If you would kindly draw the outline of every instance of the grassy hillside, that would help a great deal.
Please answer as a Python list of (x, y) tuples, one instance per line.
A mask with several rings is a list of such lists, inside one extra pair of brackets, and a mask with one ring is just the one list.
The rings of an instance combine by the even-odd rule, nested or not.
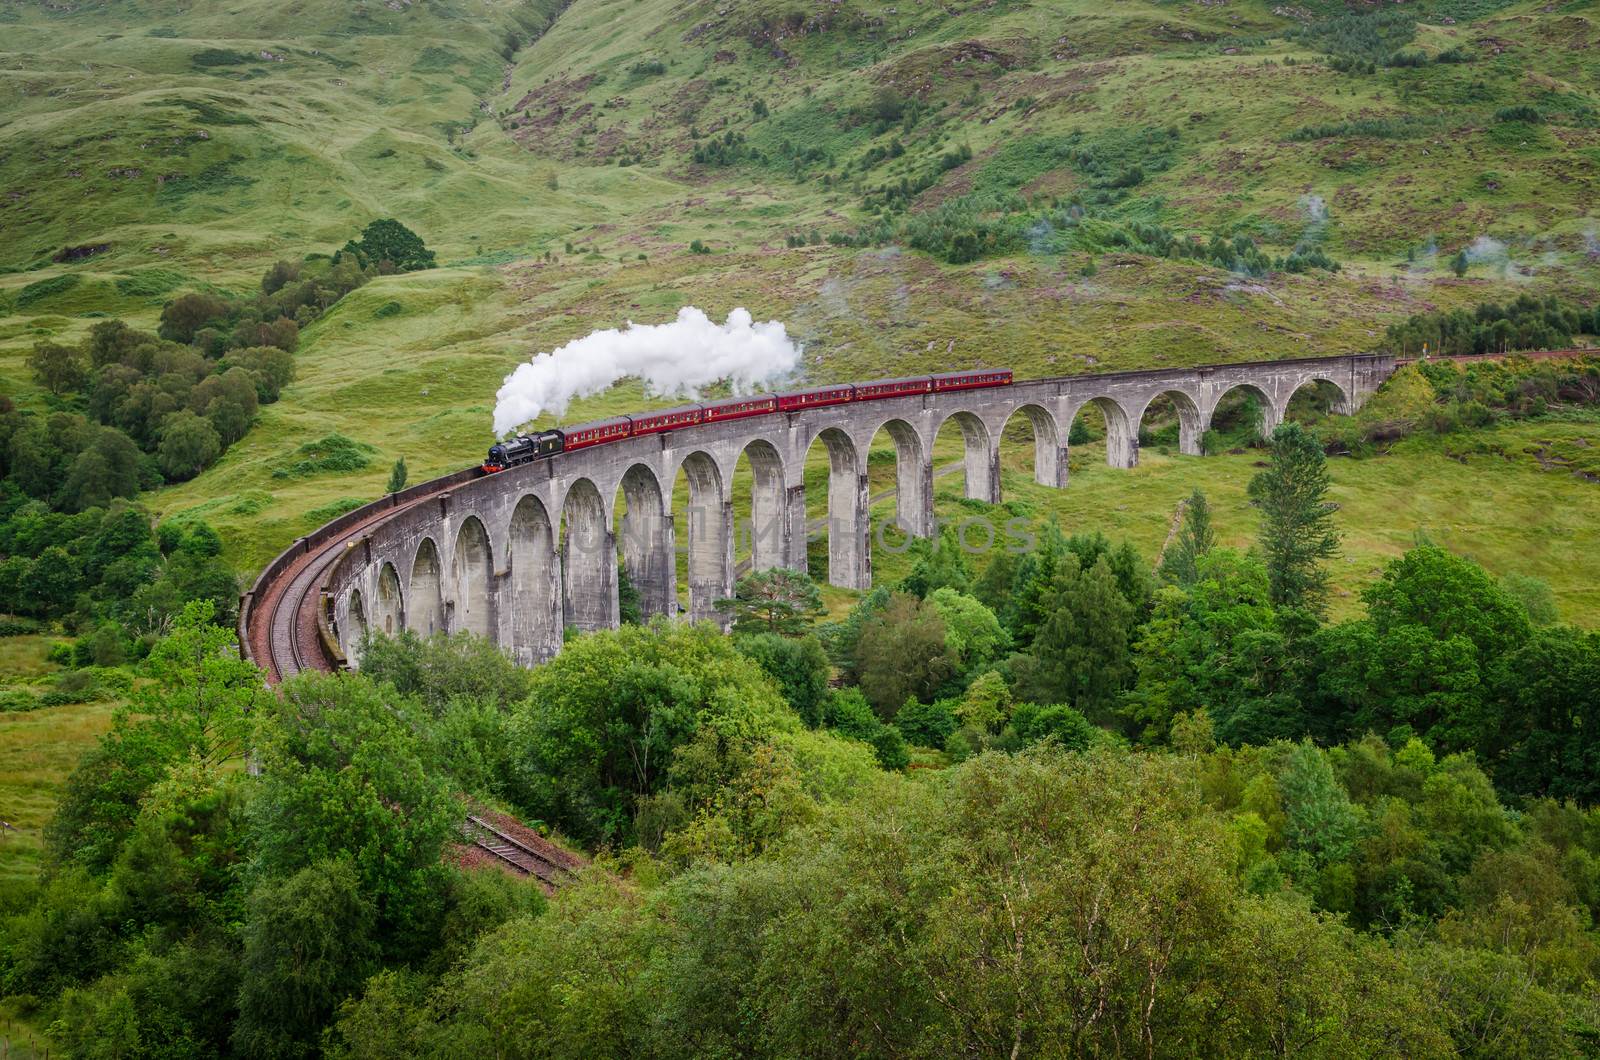
[[(0, 15), (0, 283), (0, 390), (44, 409), (22, 360), (37, 338), (74, 339), (105, 314), (151, 325), (165, 299), (196, 286), (246, 292), (270, 260), (334, 249), (375, 216), (399, 217), (439, 252), (440, 269), (381, 279), (347, 297), (302, 336), (298, 379), (210, 472), (154, 497), (161, 512), (204, 515), (247, 570), (340, 508), (375, 495), (400, 455), (418, 479), (471, 461), (486, 446), (494, 389), (515, 362), (597, 327), (664, 319), (691, 302), (718, 316), (738, 305), (784, 321), (806, 345), (804, 376), (813, 381), (1000, 363), (1024, 375), (1366, 350), (1404, 315), (1535, 291), (1593, 302), (1600, 140), (1591, 51), (1600, 38), (1592, 4), (1440, 0), (1352, 21), (1341, 4), (954, 1), (948, 4), (466, 0), (274, 7), (122, 0), (66, 6), (8, 0)], [(1128, 505), (1141, 524), (1103, 523), (1158, 544), (1180, 486), (1197, 476), (1242, 487), (1247, 469), (1153, 458), (1132, 477), (1082, 475), (1059, 501), (1028, 500), (1075, 522)], [(1248, 236), (1268, 259), (1320, 253), (1342, 268), (1260, 272), (1247, 263), (1149, 254), (1151, 225), (1178, 239)], [(364, 472), (292, 474), (297, 452), (334, 434), (367, 447)], [(1543, 510), (1535, 468), (1489, 464), (1476, 476), (1484, 496)], [(1367, 534), (1403, 540), (1432, 518), (1374, 500)], [(1427, 466), (1426, 454), (1394, 455), (1351, 474), (1383, 497), (1384, 468)], [(573, 418), (641, 404), (639, 388), (627, 384), (571, 410)], [(1093, 498), (1168, 475), (1173, 495), (1142, 488), (1110, 506)], [(1593, 513), (1593, 486), (1578, 483), (1571, 511)], [(1564, 588), (1576, 618), (1593, 608), (1575, 582)], [(1499, 548), (1468, 534), (1491, 567)], [(1466, 249), (1466, 276), (1448, 267)], [(1398, 474), (1394, 498), (1415, 492)]]

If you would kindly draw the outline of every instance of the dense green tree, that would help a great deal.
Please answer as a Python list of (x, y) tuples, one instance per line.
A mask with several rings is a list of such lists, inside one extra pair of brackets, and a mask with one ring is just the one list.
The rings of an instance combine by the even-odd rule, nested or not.
[(630, 837), (637, 799), (661, 789), (676, 750), (704, 726), (728, 735), (759, 737), (800, 727), (800, 722), (762, 670), (710, 625), (687, 627), (660, 623), (586, 635), (570, 641), (556, 658), (532, 672), (529, 698), (515, 710), (510, 741), (519, 767), (519, 797), (524, 806), (585, 841), (624, 841)]
[(1013, 698), (1010, 690), (1000, 673), (992, 671), (981, 675), (968, 687), (955, 709), (960, 721), (969, 728), (985, 733), (999, 729), (1009, 718), (1013, 705)]
[(108, 428), (101, 428), (90, 446), (78, 453), (71, 463), (60, 491), (60, 507), (67, 511), (80, 511), (87, 508), (105, 506), (116, 498), (136, 498), (143, 481), (143, 458), (134, 443), (122, 432)]
[(1009, 644), (1009, 638), (994, 614), (975, 598), (950, 587), (942, 587), (929, 592), (927, 599), (944, 621), (947, 647), (954, 658), (958, 673), (965, 675), (980, 671), (1000, 659)]
[(200, 329), (209, 325), (226, 320), (234, 311), (234, 306), (221, 296), (200, 292), (188, 292), (174, 299), (164, 307), (160, 317), (159, 335), (163, 339), (184, 343), (191, 343)]
[(1551, 626), (1559, 620), (1559, 613), (1554, 594), (1549, 583), (1536, 577), (1513, 573), (1501, 577), (1498, 583), (1504, 592), (1521, 604), (1535, 626)]
[(972, 594), (999, 618), (1003, 626), (1010, 630), (1014, 627), (1012, 595), (1017, 581), (1018, 556), (1009, 550), (1002, 549), (994, 553), (983, 573), (973, 584)]
[(230, 351), (222, 363), (230, 368), (235, 367), (241, 368), (251, 373), (255, 383), (258, 403), (265, 404), (277, 401), (283, 388), (291, 382), (294, 376), (294, 360), (289, 352), (273, 347), (259, 346)]
[(850, 681), (859, 680), (859, 672), (856, 656), (861, 634), (868, 622), (884, 610), (892, 594), (887, 587), (880, 585), (870, 590), (852, 607), (843, 620), (823, 625), (819, 632), (835, 664), (845, 671)]
[(262, 885), (252, 893), (246, 922), (239, 1018), (233, 1033), (233, 1047), (243, 1055), (286, 1058), (318, 1056), (322, 1029), (340, 1003), (357, 990), (376, 965), (379, 949), (376, 943), (377, 913), (360, 875), (347, 859), (318, 860), (288, 877)]
[(777, 684), (785, 699), (808, 727), (814, 728), (821, 724), (823, 701), (827, 693), (831, 671), (827, 655), (821, 643), (815, 636), (787, 637), (773, 633), (756, 633), (736, 636), (734, 642), (739, 651), (755, 660)]
[(1403, 726), (1421, 735), (1432, 748), (1442, 752), (1473, 750), (1492, 762), (1504, 746), (1505, 718), (1491, 687), (1506, 657), (1528, 640), (1532, 627), (1522, 606), (1473, 563), (1433, 546), (1422, 546), (1391, 562), (1380, 579), (1363, 592), (1368, 617), (1324, 629), (1317, 635), (1319, 714), (1330, 719), (1344, 718), (1348, 729), (1331, 729), (1327, 735), (1371, 729), (1384, 734)]
[(903, 704), (896, 714), (894, 723), (909, 743), (922, 747), (942, 748), (959, 726), (959, 720), (949, 700), (937, 700), (931, 703), (923, 703), (913, 700)]
[(459, 831), (460, 809), (451, 796), (449, 778), (430, 766), (420, 718), (423, 710), (356, 677), (305, 672), (280, 685), (276, 696), (265, 696), (256, 711), (252, 745), (261, 770), (257, 793), (250, 806), (255, 855), (251, 872), (257, 881), (281, 880), (326, 860), (347, 861), (357, 878), (361, 898), (374, 904), (378, 939), (388, 956), (412, 958), (426, 947), (443, 911), (446, 871), (441, 862), (442, 846)]
[(522, 701), (528, 693), (531, 672), (519, 666), (489, 640), (463, 632), (424, 638), (409, 630), (403, 630), (392, 638), (372, 631), (361, 648), (361, 672), (377, 684), (391, 684), (403, 695), (418, 698), (434, 716), (443, 715), (451, 701), (464, 698), (484, 701), (506, 709)]
[(83, 389), (87, 381), (87, 370), (84, 357), (78, 349), (47, 341), (36, 342), (27, 359), (27, 364), (36, 381), (52, 394), (57, 396)]
[(256, 377), (246, 369), (234, 366), (221, 373), (204, 378), (190, 391), (189, 405), (192, 410), (206, 418), (217, 432), (223, 450), (242, 438), (248, 430), (258, 411)]
[(1496, 782), (1511, 792), (1575, 800), (1586, 805), (1600, 804), (1600, 634), (1563, 627), (1540, 629), (1504, 657), (1496, 675), (1494, 694), (1501, 707), (1491, 746), (1500, 750), (1500, 759), (1493, 764)]
[(833, 690), (824, 703), (823, 718), (826, 726), (843, 736), (870, 745), (882, 768), (892, 770), (904, 769), (910, 761), (903, 736), (898, 728), (884, 723), (859, 688)]
[(1330, 484), (1325, 457), (1316, 438), (1292, 421), (1279, 425), (1270, 442), (1268, 467), (1251, 479), (1249, 495), (1262, 514), (1261, 546), (1264, 556), (1274, 605), (1320, 615), (1326, 606), (1327, 574), (1321, 563), (1337, 553), (1339, 540), (1331, 515), (1337, 508), (1326, 500)]
[(396, 493), (405, 488), (408, 475), (406, 463), (403, 457), (397, 459), (392, 469), (386, 488), (387, 493)]
[(146, 671), (156, 682), (140, 689), (133, 706), (145, 724), (156, 727), (163, 741), (179, 747), (203, 763), (214, 767), (243, 756), (250, 715), (269, 699), (260, 669), (239, 656), (235, 631), (214, 623), (215, 609), (211, 600), (195, 599), (186, 604), (167, 635), (152, 650), (146, 662)]
[(856, 671), (862, 692), (882, 718), (889, 719), (908, 698), (929, 699), (959, 671), (959, 657), (949, 644), (948, 627), (938, 607), (908, 594), (893, 593), (883, 611), (864, 622), (856, 650)]
[(897, 588), (918, 597), (925, 597), (937, 589), (948, 588), (960, 593), (966, 593), (972, 581), (972, 565), (955, 527), (947, 525), (941, 528), (934, 539), (916, 538), (911, 541), (912, 570)]
[(1159, 594), (1152, 618), (1141, 630), (1134, 645), (1135, 686), (1126, 695), (1123, 709), (1142, 729), (1140, 738), (1151, 743), (1166, 743), (1177, 716), (1208, 710), (1217, 738), (1229, 744), (1298, 737), (1305, 728), (1294, 674), (1289, 671), (1290, 649), (1271, 601), (1266, 569), (1254, 558), (1228, 549), (1213, 549), (1199, 559), (1188, 591), (1171, 586)]
[(1476, 564), (1435, 546), (1418, 546), (1390, 563), (1378, 581), (1361, 592), (1369, 617), (1381, 634), (1407, 626), (1421, 626), (1439, 640), (1461, 636), (1487, 657), (1513, 649), (1530, 635), (1531, 625), (1524, 608)]
[(1089, 750), (1097, 741), (1101, 731), (1075, 709), (1062, 705), (1042, 706), (1030, 703), (1019, 703), (1012, 709), (1009, 728), (1024, 745), (1050, 740), (1066, 750), (1078, 751)]
[(223, 449), (221, 437), (211, 423), (189, 410), (179, 410), (168, 415), (162, 422), (157, 458), (162, 471), (170, 480), (179, 481), (193, 477), (214, 461)]
[[(157, 336), (136, 330), (120, 319), (101, 320), (91, 325), (85, 348), (93, 368), (101, 369), (111, 365), (133, 362), (130, 366), (141, 372), (148, 369), (150, 352), (161, 343)], [(139, 350), (148, 351), (142, 355), (135, 352)]]
[(772, 633), (790, 636), (800, 636), (823, 611), (820, 590), (807, 573), (784, 567), (775, 567), (745, 575), (737, 582), (733, 597), (716, 601), (716, 608), (731, 615), (733, 633)]
[(1019, 697), (1037, 702), (1068, 704), (1093, 717), (1107, 712), (1133, 674), (1129, 640), (1135, 611), (1123, 594), (1105, 556), (1087, 570), (1080, 569), (1076, 556), (1070, 553), (1060, 561), (1049, 595), (1044, 598), (1045, 618), (1027, 654), (1012, 660)]
[(422, 239), (399, 221), (386, 218), (370, 222), (363, 231), (360, 241), (348, 241), (341, 253), (353, 255), (361, 265), (376, 265), (382, 271), (404, 272), (433, 268), (435, 264), (435, 254), (426, 248)]

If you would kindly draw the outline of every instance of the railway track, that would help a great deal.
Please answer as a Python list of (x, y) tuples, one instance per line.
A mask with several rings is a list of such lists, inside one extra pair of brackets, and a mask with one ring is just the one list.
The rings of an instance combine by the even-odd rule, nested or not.
[(535, 878), (551, 890), (566, 882), (579, 863), (546, 850), (538, 849), (535, 844), (519, 839), (477, 814), (468, 814), (461, 830), (467, 841), (519, 875)]
[(262, 588), (260, 597), (253, 602), (253, 614), (247, 632), (250, 657), (265, 669), (269, 684), (275, 684), (308, 668), (328, 672), (333, 668), (319, 637), (316, 610), (320, 602), (320, 586), (329, 568), (343, 552), (377, 524), (447, 491), (449, 486), (373, 512), (297, 558)]

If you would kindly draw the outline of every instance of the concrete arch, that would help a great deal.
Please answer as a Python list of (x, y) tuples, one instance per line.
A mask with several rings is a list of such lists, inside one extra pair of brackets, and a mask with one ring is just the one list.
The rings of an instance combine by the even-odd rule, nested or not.
[(715, 601), (730, 596), (733, 589), (733, 523), (732, 506), (723, 470), (716, 459), (706, 451), (698, 450), (688, 453), (678, 465), (688, 484), (688, 506), (686, 514), (686, 538), (689, 614), (691, 621), (707, 620), (722, 623), (723, 618), (716, 609)]
[(1000, 431), (1002, 438), (1006, 429), (1019, 413), (1023, 415), (1031, 427), (1034, 441), (1034, 481), (1041, 485), (1060, 488), (1066, 486), (1068, 466), (1067, 453), (1063, 443), (1063, 434), (1053, 413), (1042, 405), (1029, 403), (1018, 406), (1008, 413)]
[(444, 611), (441, 580), (441, 567), (437, 545), (432, 538), (423, 538), (417, 548), (405, 596), (409, 602), (407, 628), (424, 637), (444, 631)]
[(657, 614), (673, 614), (676, 610), (675, 587), (675, 554), (672, 515), (669, 501), (654, 470), (646, 464), (636, 462), (625, 471), (619, 485), (623, 498), (623, 512), (619, 545), (628, 579), (638, 593), (641, 613), (647, 618)]
[(1266, 389), (1253, 383), (1240, 381), (1227, 386), (1218, 393), (1208, 408), (1204, 410), (1201, 421), (1202, 431), (1210, 429), (1217, 410), (1228, 396), (1236, 391), (1242, 390), (1256, 398), (1262, 411), (1262, 421), (1260, 425), (1260, 433), (1263, 438), (1270, 437), (1282, 420), (1287, 398), (1281, 406)]
[(1135, 438), (1142, 431), (1144, 418), (1155, 401), (1164, 396), (1171, 398), (1179, 419), (1179, 452), (1188, 455), (1201, 455), (1203, 450), (1201, 440), (1202, 433), (1200, 408), (1194, 397), (1183, 389), (1171, 388), (1151, 394), (1139, 411), (1134, 421)]
[(749, 535), (751, 570), (758, 571), (781, 566), (785, 563), (789, 549), (788, 507), (785, 494), (786, 471), (783, 459), (776, 446), (766, 438), (757, 438), (746, 442), (739, 454), (750, 463), (752, 478)]
[(935, 445), (939, 434), (946, 424), (954, 421), (960, 428), (964, 444), (965, 492), (966, 498), (992, 503), (1000, 503), (999, 456), (995, 436), (981, 418), (971, 411), (957, 410), (935, 422), (933, 433)]
[(453, 625), (456, 630), (464, 630), (479, 636), (497, 638), (491, 612), (493, 591), (493, 557), (488, 534), (481, 520), (476, 515), (469, 515), (462, 522), (457, 534), (452, 559), (452, 573)]
[(511, 654), (521, 665), (532, 665), (551, 657), (559, 650), (563, 629), (560, 566), (556, 549), (555, 530), (545, 505), (537, 496), (525, 495), (518, 502), (512, 513), (507, 538), (507, 562), (510, 594), (508, 623)]
[(1138, 441), (1136, 423), (1121, 403), (1112, 397), (1102, 395), (1090, 398), (1086, 404), (1092, 404), (1101, 411), (1106, 425), (1107, 464), (1112, 467), (1131, 468), (1137, 465)]
[(1352, 398), (1347, 388), (1336, 380), (1324, 375), (1308, 375), (1295, 382), (1288, 388), (1283, 400), (1283, 414), (1286, 415), (1290, 404), (1298, 393), (1308, 387), (1323, 384), (1333, 387), (1339, 396), (1331, 408), (1332, 413), (1349, 416), (1354, 410)]
[(581, 476), (569, 484), (562, 505), (562, 568), (565, 580), (564, 609), (566, 623), (584, 631), (614, 628), (619, 624), (616, 573), (616, 544), (604, 498), (591, 479)]
[(340, 629), (341, 647), (351, 668), (358, 668), (359, 662), (360, 650), (367, 633), (368, 624), (364, 599), (360, 589), (356, 588), (351, 590), (347, 597), (345, 611), (346, 618)]
[(896, 456), (896, 523), (905, 533), (919, 537), (931, 537), (933, 526), (933, 467), (930, 447), (911, 423), (895, 417), (879, 424), (871, 439), (876, 440), (877, 432), (886, 431), (894, 444)]
[(395, 636), (403, 629), (405, 616), (404, 595), (396, 567), (392, 562), (385, 561), (380, 568), (376, 584), (372, 624), (376, 630), (386, 636)]

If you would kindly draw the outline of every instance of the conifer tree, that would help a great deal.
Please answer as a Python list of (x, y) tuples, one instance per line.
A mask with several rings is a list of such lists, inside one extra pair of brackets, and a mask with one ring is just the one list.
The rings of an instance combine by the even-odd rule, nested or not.
[(1176, 538), (1163, 557), (1160, 572), (1164, 580), (1183, 586), (1193, 585), (1197, 577), (1197, 565), (1200, 558), (1210, 552), (1216, 542), (1208, 501), (1202, 491), (1197, 487), (1186, 503), (1182, 525)]
[(1325, 611), (1328, 576), (1321, 562), (1337, 553), (1340, 539), (1331, 517), (1337, 507), (1326, 500), (1330, 485), (1325, 456), (1315, 436), (1305, 431), (1298, 423), (1282, 423), (1271, 437), (1269, 466), (1252, 478), (1248, 493), (1263, 516), (1260, 543), (1267, 569), (1273, 605), (1320, 616)]

